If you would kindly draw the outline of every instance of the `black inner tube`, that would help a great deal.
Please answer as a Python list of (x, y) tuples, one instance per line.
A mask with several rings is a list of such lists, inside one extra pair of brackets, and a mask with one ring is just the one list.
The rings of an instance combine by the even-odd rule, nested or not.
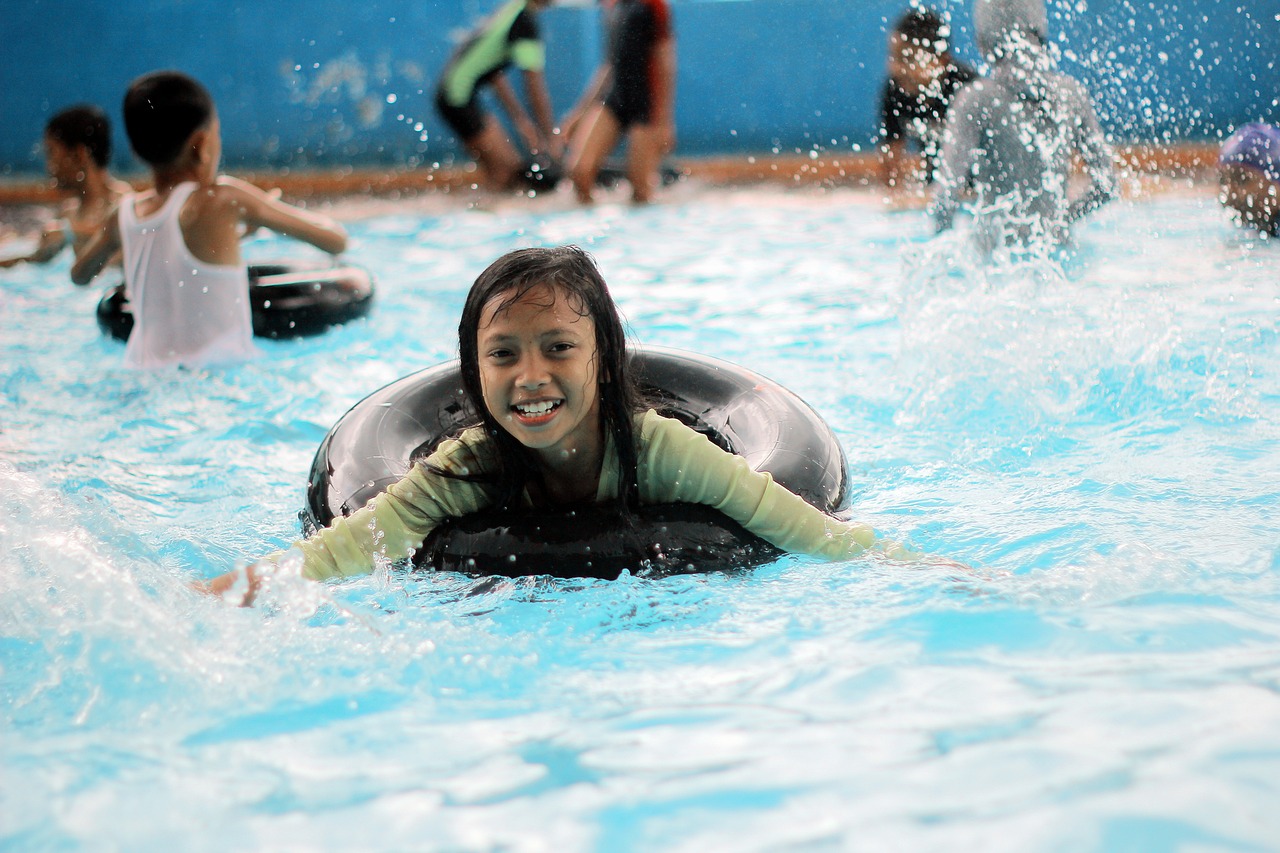
[[(372, 306), (374, 291), (372, 279), (366, 270), (355, 266), (323, 267), (291, 263), (266, 263), (249, 265), (250, 294), (254, 336), (275, 339), (283, 339), (317, 335), (334, 326), (366, 315)], [(97, 305), (97, 321), (103, 332), (118, 340), (127, 340), (135, 321), (127, 303), (124, 284), (120, 284), (108, 290)]]
[[(610, 507), (590, 506), (551, 511), (507, 513), (487, 512), (451, 521), (433, 532), (414, 558), (418, 567), (487, 575), (615, 578), (624, 570), (649, 574), (707, 571), (762, 564), (777, 558), (779, 551), (712, 508), (683, 504), (646, 506), (625, 519)], [(726, 450), (738, 454), (819, 509), (832, 513), (846, 506), (848, 485), (844, 451), (826, 423), (802, 400), (770, 380), (727, 362), (677, 350), (650, 349), (632, 355), (632, 364), (645, 395), (661, 413), (681, 420)], [(370, 395), (344, 415), (321, 443), (314, 460), (301, 519), (305, 535), (355, 511), (404, 476), (412, 464), (426, 458), (439, 442), (476, 421), (466, 410), (456, 361), (412, 374)]]

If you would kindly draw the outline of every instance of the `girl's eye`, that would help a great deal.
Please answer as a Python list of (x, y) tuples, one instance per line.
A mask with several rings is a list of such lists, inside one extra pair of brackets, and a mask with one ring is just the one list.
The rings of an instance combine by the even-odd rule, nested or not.
[(550, 352), (561, 353), (566, 352), (574, 348), (575, 344), (568, 342), (558, 342), (550, 346)]
[(505, 349), (495, 349), (488, 352), (488, 357), (495, 360), (500, 360), (512, 357), (512, 351)]

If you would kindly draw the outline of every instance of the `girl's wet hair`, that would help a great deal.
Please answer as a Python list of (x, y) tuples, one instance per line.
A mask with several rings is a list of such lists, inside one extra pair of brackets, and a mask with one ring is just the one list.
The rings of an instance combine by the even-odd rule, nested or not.
[(563, 298), (571, 308), (594, 323), (602, 437), (611, 436), (619, 460), (619, 507), (625, 511), (638, 506), (637, 465), (633, 420), (641, 401), (631, 376), (624, 326), (608, 288), (592, 257), (577, 246), (519, 249), (502, 256), (479, 275), (469, 293), (459, 323), (459, 346), (463, 387), (470, 407), (497, 446), (500, 470), (493, 472), (498, 485), (497, 506), (507, 508), (515, 506), (529, 481), (541, 481), (532, 453), (504, 429), (485, 406), (479, 368), (478, 337), (484, 311), (497, 299), (496, 310), (502, 311), (542, 285), (553, 287), (556, 298)]

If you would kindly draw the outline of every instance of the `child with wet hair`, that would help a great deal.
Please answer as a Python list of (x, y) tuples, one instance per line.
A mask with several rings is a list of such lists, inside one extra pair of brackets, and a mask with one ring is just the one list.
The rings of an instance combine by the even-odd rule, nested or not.
[(1250, 123), (1241, 127), (1227, 139), (1221, 150), (1219, 159), (1220, 201), (1224, 206), (1234, 211), (1241, 226), (1255, 229), (1266, 237), (1280, 236), (1280, 128), (1263, 123)]
[(197, 81), (177, 71), (157, 71), (135, 79), (125, 95), (123, 109), (126, 128), (133, 151), (151, 168), (154, 189), (125, 196), (74, 264), (71, 274), (75, 284), (88, 284), (116, 252), (123, 252), (126, 294), (135, 321), (125, 352), (125, 365), (148, 368), (176, 365), (191, 366), (242, 359), (254, 355), (248, 274), (239, 250), (244, 231), (262, 227), (303, 240), (333, 255), (346, 249), (346, 232), (330, 218), (296, 208), (241, 180), (219, 174), (221, 139), (219, 119), (211, 96)]
[(46, 124), (43, 140), (47, 169), (56, 189), (67, 197), (59, 211), (59, 218), (43, 229), (33, 250), (25, 255), (0, 260), (0, 269), (24, 263), (46, 263), (53, 260), (68, 244), (79, 254), (123, 195), (132, 189), (128, 184), (113, 177), (108, 169), (111, 156), (111, 127), (106, 113), (95, 105), (80, 104), (59, 111)]
[(881, 96), (881, 129), (880, 162), (882, 179), (893, 201), (900, 202), (909, 190), (917, 186), (904, 166), (909, 144), (918, 146), (922, 159), (921, 175), (925, 183), (932, 183), (942, 134), (950, 104), (959, 88), (978, 77), (974, 70), (949, 52), (950, 27), (942, 16), (930, 9), (912, 8), (899, 18), (889, 36), (888, 76)]
[[(595, 262), (577, 246), (520, 249), (496, 260), (476, 280), (467, 297), (458, 329), (463, 392), (478, 423), (442, 445), (367, 505), (297, 545), (305, 578), (319, 580), (370, 573), (377, 558), (393, 562), (409, 558), (442, 522), (492, 508), (533, 510), (589, 504), (612, 504), (625, 513), (642, 505), (682, 503), (709, 505), (782, 550), (846, 560), (873, 548), (900, 559), (919, 556), (877, 536), (869, 526), (829, 516), (693, 429), (644, 405), (633, 381), (621, 318)], [(281, 553), (200, 586), (205, 591), (248, 605), (285, 555)]]

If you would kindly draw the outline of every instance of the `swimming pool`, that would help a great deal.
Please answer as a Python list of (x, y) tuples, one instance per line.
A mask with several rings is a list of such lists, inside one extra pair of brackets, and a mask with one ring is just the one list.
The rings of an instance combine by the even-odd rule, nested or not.
[[(1275, 849), (1280, 770), (1280, 248), (1234, 231), (1206, 193), (1112, 206), (1078, 231), (1079, 252), (1063, 265), (1019, 258), (994, 271), (968, 267), (957, 236), (931, 243), (921, 214), (891, 214), (857, 191), (679, 190), (669, 205), (570, 209), (556, 198), (471, 211), (428, 200), (353, 217), (351, 257), (377, 275), (380, 301), (369, 318), (310, 341), (266, 343), (262, 360), (230, 370), (137, 374), (120, 368), (122, 346), (101, 337), (92, 318), (97, 294), (66, 285), (66, 262), (3, 276), (0, 445), (0, 847), (15, 849), (363, 849), (658, 850), (895, 849), (1070, 850)], [(262, 610), (238, 610), (190, 595), (184, 585), (290, 541), (313, 451), (333, 421), (373, 388), (454, 354), (455, 325), (469, 281), (495, 256), (516, 246), (573, 241), (595, 253), (640, 342), (693, 349), (741, 363), (795, 389), (830, 420), (850, 457), (855, 513), (890, 534), (974, 566), (971, 572), (866, 561), (830, 565), (792, 556), (750, 573), (602, 581), (490, 580), (387, 572), (343, 585), (286, 587)], [(256, 259), (304, 252), (284, 243), (258, 239), (247, 250)]]

